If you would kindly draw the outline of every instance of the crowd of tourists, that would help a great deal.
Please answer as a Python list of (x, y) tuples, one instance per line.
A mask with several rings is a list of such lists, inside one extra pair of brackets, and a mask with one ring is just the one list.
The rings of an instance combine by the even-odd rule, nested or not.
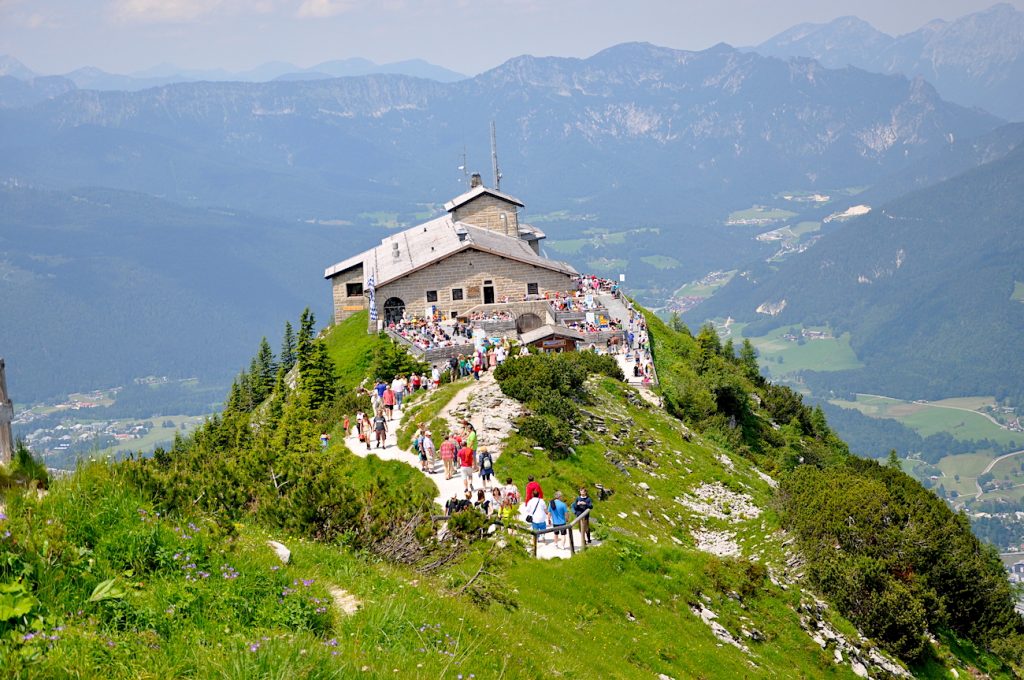
[(514, 315), (508, 311), (490, 310), (492, 311), (478, 311), (472, 312), (467, 315), (467, 319), (471, 322), (489, 322), (510, 321), (515, 319)]
[(415, 318), (391, 323), (387, 328), (423, 350), (430, 349), (463, 345), (469, 345), (473, 343), (472, 324), (458, 322), (444, 323), (437, 319), (424, 319)]
[(610, 319), (603, 315), (594, 318), (593, 322), (588, 321), (574, 322), (565, 322), (565, 326), (573, 329), (585, 334), (591, 333), (608, 332), (613, 332), (621, 330), (621, 326), (617, 321)]
[(599, 277), (595, 275), (585, 274), (579, 276), (577, 280), (577, 286), (580, 291), (585, 292), (606, 292), (618, 297), (620, 290), (619, 283), (610, 279)]
[(549, 529), (554, 530), (538, 536), (538, 543), (553, 543), (557, 549), (568, 549), (569, 515), (570, 511), (574, 519), (578, 518), (577, 527), (580, 533), (580, 545), (592, 543), (589, 515), (583, 516), (586, 511), (593, 509), (593, 501), (585, 487), (580, 488), (576, 497), (571, 503), (567, 503), (561, 490), (556, 491), (551, 499), (546, 501), (540, 484), (531, 474), (522, 495), (511, 477), (506, 477), (504, 485), (495, 480), (490, 488), (484, 487), (477, 489), (467, 488), (461, 496), (455, 492), (445, 505), (445, 511), (448, 516), (467, 511), (476, 511), (491, 519), (498, 521), (512, 533), (521, 513), (520, 506), (525, 502), (522, 511), (526, 513), (525, 521), (533, 531), (540, 532)]
[(601, 308), (590, 291), (577, 290), (574, 294), (568, 294), (559, 292), (549, 299), (552, 306), (556, 311), (571, 311), (582, 312), (591, 311)]

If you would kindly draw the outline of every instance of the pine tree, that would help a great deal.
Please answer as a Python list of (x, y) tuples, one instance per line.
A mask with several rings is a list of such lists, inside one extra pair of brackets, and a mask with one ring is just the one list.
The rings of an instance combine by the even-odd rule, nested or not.
[(254, 397), (259, 404), (270, 395), (276, 378), (277, 366), (275, 358), (266, 337), (263, 337), (251, 371), (253, 378)]
[(299, 368), (299, 379), (303, 398), (309, 409), (314, 411), (332, 402), (336, 395), (337, 387), (337, 378), (334, 371), (334, 364), (327, 351), (326, 344), (321, 340), (314, 340), (310, 345), (304, 361), (300, 353)]
[(294, 331), (290, 322), (286, 321), (285, 326), (280, 355), (280, 367), (286, 373), (291, 370), (296, 361), (296, 341)]
[(702, 326), (696, 339), (698, 344), (702, 351), (708, 354), (721, 354), (722, 348), (721, 342), (717, 332), (712, 324), (708, 323)]
[(731, 337), (727, 339), (722, 348), (722, 355), (731, 361), (736, 359), (734, 344), (733, 340)]
[(757, 351), (754, 347), (749, 338), (745, 338), (741, 346), (739, 354), (739, 360), (744, 369), (744, 372), (747, 378), (756, 381), (760, 376), (760, 369), (757, 359)]
[(302, 372), (303, 365), (308, 362), (310, 353), (315, 336), (315, 318), (308, 306), (302, 313), (300, 320), (300, 324), (296, 346), (296, 359)]

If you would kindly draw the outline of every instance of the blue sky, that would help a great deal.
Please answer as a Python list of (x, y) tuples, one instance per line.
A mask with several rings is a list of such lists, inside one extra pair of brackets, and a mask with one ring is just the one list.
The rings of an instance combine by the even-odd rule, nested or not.
[[(844, 15), (855, 15), (892, 34), (906, 33), (935, 18), (952, 19), (990, 6), (993, 0), (651, 0), (0, 0), (0, 54), (11, 54), (39, 73), (62, 73), (87, 64), (122, 74), (169, 62), (185, 68), (223, 68), (239, 70), (277, 59), (306, 67), (325, 60), (359, 56), (382, 62), (420, 58), (472, 75), (519, 54), (585, 56), (624, 41), (642, 41), (695, 51), (723, 41), (737, 46), (756, 44), (798, 22), (823, 22)], [(1024, 0), (1011, 0), (1013, 5), (1024, 10)]]

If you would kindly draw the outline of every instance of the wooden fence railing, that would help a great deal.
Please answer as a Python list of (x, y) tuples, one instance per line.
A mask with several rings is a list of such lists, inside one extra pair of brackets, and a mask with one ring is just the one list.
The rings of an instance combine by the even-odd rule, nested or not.
[[(575, 542), (573, 536), (573, 528), (580, 524), (581, 538), (581, 550), (586, 550), (589, 525), (589, 518), (591, 510), (587, 509), (568, 524), (550, 527), (543, 530), (535, 530), (520, 522), (512, 523), (511, 528), (532, 536), (532, 555), (536, 559), (538, 547), (538, 537), (550, 533), (558, 531), (567, 531), (569, 540), (570, 554), (575, 555), (576, 551)], [(506, 526), (502, 520), (494, 519), (489, 522), (487, 526), (481, 529), (481, 535), (491, 526)], [(433, 515), (431, 521), (446, 521), (450, 519), (451, 515)]]

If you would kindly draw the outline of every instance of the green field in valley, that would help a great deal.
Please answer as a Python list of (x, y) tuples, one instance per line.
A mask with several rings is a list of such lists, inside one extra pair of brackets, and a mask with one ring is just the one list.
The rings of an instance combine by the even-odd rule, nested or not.
[(1011, 300), (1018, 301), (1024, 303), (1024, 282), (1015, 281), (1014, 291), (1011, 296)]
[(652, 255), (648, 256), (640, 257), (640, 260), (658, 269), (663, 270), (670, 269), (678, 267), (679, 263), (675, 258), (663, 255)]
[[(862, 365), (850, 345), (850, 334), (846, 333), (837, 338), (805, 339), (803, 343), (787, 340), (784, 336), (791, 330), (787, 327), (777, 329), (765, 335), (749, 338), (758, 351), (761, 365), (767, 370), (772, 379), (779, 380), (803, 370), (834, 371), (858, 368)], [(734, 343), (741, 343), (743, 338), (742, 330), (746, 324), (731, 324), (731, 330)], [(830, 334), (829, 328), (824, 327), (809, 327), (805, 330)]]
[[(937, 402), (914, 402), (876, 395), (859, 394), (856, 401), (832, 400), (834, 404), (846, 408), (854, 408), (869, 416), (893, 418), (908, 426), (924, 437), (941, 432), (948, 432), (957, 439), (989, 439), (1004, 445), (1008, 445), (1015, 442), (1024, 445), (1024, 434), (1011, 432), (995, 424), (984, 415), (970, 410), (970, 405), (981, 405), (991, 402), (991, 398), (977, 397)], [(954, 404), (966, 404), (969, 406), (954, 406)]]
[(570, 255), (578, 253), (582, 248), (590, 242), (590, 239), (584, 239), (555, 240), (551, 241), (545, 243), (545, 247), (562, 254)]
[(802, 221), (791, 227), (790, 228), (791, 232), (797, 237), (820, 230), (821, 223), (816, 221)]
[[(149, 419), (144, 419), (154, 423), (154, 427), (147, 433), (139, 438), (120, 441), (115, 445), (98, 451), (98, 457), (104, 457), (119, 452), (130, 451), (134, 452), (141, 451), (147, 454), (159, 445), (173, 441), (175, 434), (186, 434), (202, 423), (209, 416), (189, 416), (173, 415), (171, 416), (160, 416)], [(124, 421), (117, 421), (127, 423), (140, 422), (140, 419), (129, 419)], [(165, 427), (164, 423), (172, 422), (174, 427)]]
[(778, 208), (771, 208), (763, 206), (753, 206), (750, 208), (731, 212), (728, 217), (727, 224), (752, 224), (783, 220), (796, 216), (796, 212)]
[[(682, 286), (674, 292), (674, 297), (710, 297), (716, 291), (731, 281), (737, 272), (737, 270), (732, 270), (727, 272), (721, 272), (719, 276), (711, 277), (711, 275), (698, 281), (692, 281)], [(713, 282), (708, 281), (709, 278), (714, 278)]]

